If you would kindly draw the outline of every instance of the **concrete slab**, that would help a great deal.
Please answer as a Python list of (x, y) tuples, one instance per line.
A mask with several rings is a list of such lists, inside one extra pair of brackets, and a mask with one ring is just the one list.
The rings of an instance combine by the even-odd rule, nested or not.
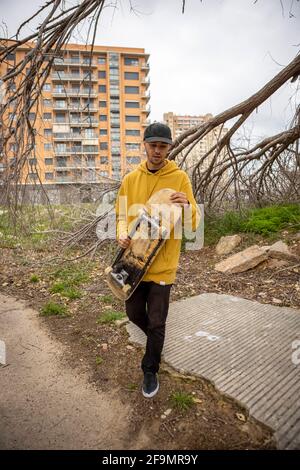
[[(196, 375), (209, 380), (223, 393), (232, 397), (248, 408), (251, 415), (274, 430), (279, 449), (300, 449), (300, 310), (262, 304), (233, 296), (208, 293), (172, 303), (170, 307), (164, 351), (164, 360), (178, 371)], [(127, 326), (131, 341), (145, 345), (145, 335), (130, 322)]]

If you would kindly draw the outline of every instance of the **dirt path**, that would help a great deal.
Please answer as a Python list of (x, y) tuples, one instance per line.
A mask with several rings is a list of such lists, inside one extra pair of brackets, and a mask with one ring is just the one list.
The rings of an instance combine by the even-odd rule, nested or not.
[[(126, 409), (116, 397), (97, 391), (88, 381), (84, 371), (79, 373), (67, 367), (64, 361), (65, 346), (51, 339), (40, 326), (37, 312), (25, 307), (24, 302), (0, 294), (0, 339), (6, 343), (6, 366), (0, 366), (0, 420), (1, 424), (0, 439), (0, 449), (118, 449), (126, 448), (129, 409)], [(131, 443), (135, 448), (139, 448), (139, 442)]]

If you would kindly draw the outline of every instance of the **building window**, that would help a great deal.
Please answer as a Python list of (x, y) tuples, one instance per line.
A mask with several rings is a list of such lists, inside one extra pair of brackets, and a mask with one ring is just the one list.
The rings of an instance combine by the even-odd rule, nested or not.
[(45, 143), (44, 146), (44, 150), (47, 151), (51, 151), (52, 149), (52, 144), (50, 143)]
[(117, 132), (116, 131), (115, 133), (116, 129), (112, 129), (111, 132), (111, 140), (113, 141), (120, 142), (120, 132), (118, 129)]
[(94, 167), (95, 165), (95, 157), (93, 156), (88, 156), (87, 159), (87, 166)]
[(15, 54), (13, 53), (9, 53), (6, 58), (8, 59), (6, 60), (15, 60)]
[(125, 57), (124, 60), (124, 64), (127, 65), (133, 66), (137, 66), (139, 65), (139, 61), (138, 58), (129, 57)]
[(43, 119), (46, 120), (51, 120), (52, 118), (52, 114), (50, 113), (43, 113)]
[(125, 108), (138, 108), (140, 107), (140, 103), (137, 101), (126, 101), (125, 104)]
[(51, 107), (52, 105), (52, 101), (48, 99), (43, 99), (43, 106), (46, 107)]
[(128, 122), (139, 122), (140, 120), (140, 116), (136, 116), (126, 115), (125, 117), (125, 121)]
[(108, 164), (108, 157), (106, 156), (101, 156), (100, 159), (100, 164)]
[(51, 85), (46, 83), (46, 84), (43, 85), (43, 91), (51, 91)]
[(60, 100), (55, 100), (54, 103), (54, 107), (57, 108), (66, 108), (66, 100), (62, 100), (58, 99)]
[(126, 157), (127, 163), (133, 164), (137, 164), (140, 163), (140, 157)]
[(99, 93), (106, 93), (106, 85), (99, 85)]
[(132, 150), (137, 151), (135, 150), (140, 150), (140, 144), (136, 143), (126, 143), (126, 150), (130, 150), (128, 151)]
[(71, 63), (76, 64), (78, 64), (80, 62), (79, 55), (78, 53), (73, 53), (75, 54), (71, 54)]
[(139, 94), (139, 87), (137, 86), (125, 86), (125, 93), (130, 94)]
[(98, 64), (102, 64), (100, 65), (106, 64), (106, 57), (104, 56), (99, 56), (98, 59)]
[(44, 130), (44, 136), (51, 136), (52, 134), (52, 129), (47, 129), (49, 128), (45, 129)]
[(45, 175), (45, 179), (48, 180), (53, 180), (53, 173), (49, 172), (46, 172)]
[(63, 93), (65, 92), (65, 88), (64, 85), (58, 85), (60, 84), (56, 85), (54, 89), (54, 93)]
[(108, 148), (108, 143), (106, 142), (100, 142), (100, 150), (107, 150)]
[(140, 136), (140, 130), (134, 129), (126, 129), (125, 133), (126, 135), (135, 136)]
[(35, 118), (35, 114), (36, 113), (32, 112), (30, 113), (29, 114), (29, 120), (34, 120)]
[(107, 135), (107, 129), (100, 129), (100, 135)]
[(16, 91), (16, 84), (12, 81), (14, 80), (10, 80), (7, 86), (7, 90), (8, 92), (12, 92)]
[(99, 107), (105, 107), (103, 108), (107, 107), (107, 102), (105, 101), (99, 101)]
[(94, 129), (86, 129), (84, 135), (87, 138), (97, 138), (97, 136), (95, 132), (94, 133)]
[(106, 77), (106, 71), (98, 71), (98, 78), (101, 79), (105, 79)]
[(53, 165), (53, 158), (45, 158), (45, 165)]
[(102, 121), (107, 121), (107, 115), (100, 115), (99, 120)]
[(35, 166), (37, 163), (37, 159), (35, 158), (30, 158), (29, 161), (30, 166)]
[(139, 78), (139, 73), (137, 72), (125, 72), (125, 79), (128, 80), (138, 80)]

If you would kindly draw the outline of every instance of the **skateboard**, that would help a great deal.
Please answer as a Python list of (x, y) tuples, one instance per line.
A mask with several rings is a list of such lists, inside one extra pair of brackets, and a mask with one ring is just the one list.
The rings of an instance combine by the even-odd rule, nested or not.
[(125, 249), (119, 248), (111, 265), (105, 269), (106, 279), (108, 285), (115, 296), (120, 299), (125, 301), (129, 299), (139, 284), (158, 254), (163, 245), (169, 237), (171, 232), (179, 222), (181, 222), (182, 212), (181, 206), (170, 201), (170, 196), (177, 191), (167, 188), (165, 188), (153, 194), (139, 213), (128, 236), (131, 241), (129, 246)]

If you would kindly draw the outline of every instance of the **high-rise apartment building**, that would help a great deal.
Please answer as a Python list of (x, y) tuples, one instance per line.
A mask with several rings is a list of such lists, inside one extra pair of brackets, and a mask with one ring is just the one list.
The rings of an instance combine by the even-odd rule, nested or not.
[[(52, 71), (43, 87), (40, 105), (37, 109), (32, 108), (29, 116), (36, 132), (36, 145), (35, 152), (29, 163), (26, 181), (30, 183), (37, 178), (37, 172), (42, 183), (54, 185), (73, 183), (96, 183), (110, 179), (117, 180), (140, 163), (142, 156), (141, 142), (144, 129), (148, 123), (149, 107), (149, 71), (148, 54), (141, 48), (94, 46), (90, 55), (91, 46), (68, 44), (54, 60)], [(0, 79), (15, 62), (19, 62), (29, 52), (32, 45), (28, 44), (17, 49), (16, 53), (10, 55), (5, 63), (0, 64)], [(0, 166), (5, 167), (5, 159), (13, 158), (13, 141), (11, 155), (1, 156)], [(9, 117), (13, 119), (13, 111)]]
[[(171, 128), (173, 140), (174, 140), (182, 133), (196, 126), (199, 126), (209, 121), (213, 116), (210, 114), (196, 116), (186, 115), (177, 115), (172, 112), (168, 112), (163, 115), (164, 122)], [(194, 167), (201, 157), (205, 155), (227, 131), (227, 129), (219, 127), (205, 135), (200, 142), (195, 145), (189, 154), (184, 164), (184, 169), (190, 173), (191, 173)], [(210, 164), (212, 156), (210, 155), (205, 161), (201, 169), (206, 169)], [(221, 155), (225, 155), (223, 151)]]

